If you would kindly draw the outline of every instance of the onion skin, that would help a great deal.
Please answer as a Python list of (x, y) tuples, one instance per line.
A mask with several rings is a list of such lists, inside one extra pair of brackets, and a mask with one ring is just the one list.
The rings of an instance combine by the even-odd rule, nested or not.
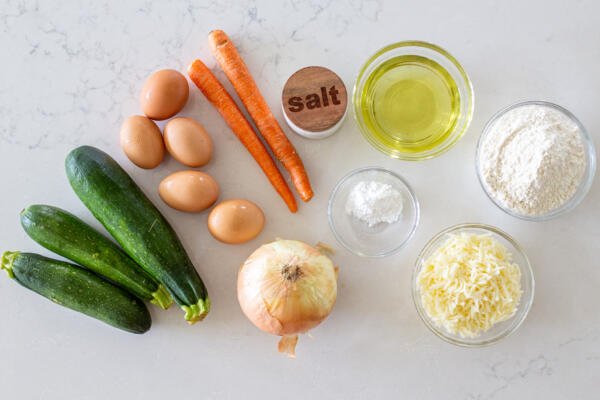
[(337, 272), (331, 260), (315, 248), (299, 241), (289, 240), (279, 240), (262, 246), (253, 253), (240, 268), (237, 285), (239, 302), (243, 312), (253, 324), (263, 331), (280, 336), (289, 336), (299, 333), (303, 333), (319, 325), (332, 311), (337, 295)]

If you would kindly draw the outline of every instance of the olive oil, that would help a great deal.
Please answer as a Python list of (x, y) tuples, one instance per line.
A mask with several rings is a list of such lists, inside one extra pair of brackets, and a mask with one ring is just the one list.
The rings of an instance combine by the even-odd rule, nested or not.
[(385, 61), (371, 72), (367, 78), (359, 98), (360, 104), (359, 111), (366, 126), (380, 145), (401, 153), (426, 153), (443, 143), (451, 134), (460, 115), (460, 93), (456, 82), (446, 69), (436, 62), (428, 58), (415, 55), (400, 55)]

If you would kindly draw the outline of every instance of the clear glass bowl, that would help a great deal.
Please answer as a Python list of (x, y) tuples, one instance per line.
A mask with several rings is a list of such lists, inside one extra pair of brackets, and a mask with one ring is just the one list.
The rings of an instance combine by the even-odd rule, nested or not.
[[(534, 278), (530, 263), (525, 253), (516, 241), (506, 233), (497, 228), (485, 224), (467, 223), (450, 227), (435, 235), (425, 246), (417, 258), (412, 278), (412, 293), (414, 304), (421, 319), (430, 330), (441, 339), (453, 344), (466, 347), (479, 347), (493, 344), (515, 332), (525, 319), (531, 307), (534, 296)], [(481, 234), (490, 234), (507, 248), (513, 257), (513, 261), (521, 268), (521, 282), (522, 296), (516, 312), (510, 319), (496, 324), (475, 338), (464, 338), (457, 334), (448, 333), (443, 327), (438, 327), (429, 317), (423, 306), (417, 283), (417, 278), (424, 262), (450, 235), (462, 232)]]
[[(402, 248), (412, 237), (418, 224), (420, 214), (418, 201), (413, 191), (405, 180), (393, 172), (383, 168), (375, 167), (368, 167), (355, 170), (343, 177), (334, 188), (329, 199), (328, 210), (328, 218), (331, 229), (338, 242), (354, 254), (364, 257), (384, 257), (394, 253)], [(346, 212), (346, 204), (350, 193), (354, 186), (361, 181), (376, 181), (389, 184), (402, 194), (403, 200), (402, 214), (399, 221), (391, 224), (381, 224), (371, 227), (353, 217)]]
[[(594, 178), (596, 167), (596, 156), (593, 142), (588, 132), (579, 120), (568, 110), (558, 105), (544, 101), (526, 101), (509, 106), (501, 110), (494, 115), (485, 126), (480, 137), (477, 145), (476, 158), (476, 165), (477, 175), (482, 188), (489, 199), (499, 208), (510, 215), (524, 220), (535, 221), (543, 221), (555, 218), (570, 211), (580, 204), (588, 192), (592, 184)], [(570, 119), (578, 126), (584, 146), (586, 154), (586, 168), (580, 184), (572, 198), (560, 207), (547, 213), (533, 216), (529, 215), (525, 215), (509, 208), (504, 204), (494, 198), (489, 192), (481, 173), (480, 157), (482, 144), (485, 138), (498, 119), (505, 115), (508, 112), (520, 107), (531, 105), (538, 105), (551, 108), (557, 110), (562, 113)]]
[[(437, 156), (452, 148), (465, 133), (471, 121), (474, 109), (474, 94), (471, 82), (467, 74), (459, 62), (443, 48), (426, 42), (418, 41), (405, 41), (389, 45), (381, 49), (368, 59), (360, 70), (353, 89), (353, 100), (354, 116), (364, 137), (374, 147), (390, 157), (410, 161), (417, 161), (429, 159)], [(438, 63), (449, 73), (457, 85), (460, 98), (460, 109), (458, 118), (453, 130), (447, 138), (436, 147), (427, 151), (406, 153), (389, 146), (375, 135), (366, 124), (360, 111), (362, 94), (366, 82), (375, 69), (387, 60), (404, 55), (415, 55), (425, 57)]]

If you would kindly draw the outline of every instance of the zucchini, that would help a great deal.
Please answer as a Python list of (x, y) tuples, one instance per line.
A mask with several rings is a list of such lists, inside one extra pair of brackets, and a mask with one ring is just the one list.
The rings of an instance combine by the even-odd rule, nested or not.
[(107, 154), (96, 148), (89, 146), (81, 146), (68, 153), (65, 164), (67, 176), (73, 189), (79, 198), (121, 246), (130, 257), (135, 261), (149, 274), (164, 285), (185, 313), (185, 319), (191, 323), (201, 320), (207, 315), (210, 309), (210, 300), (205, 286), (172, 227), (159, 211), (118, 163)]
[(89, 316), (126, 331), (140, 334), (148, 331), (151, 326), (151, 317), (144, 303), (133, 295), (90, 272), (73, 264), (52, 259), (34, 253), (6, 252), (2, 255), (0, 268), (6, 270), (10, 277), (14, 279), (23, 286), (43, 296), (58, 304)]
[(157, 282), (143, 270), (125, 253), (114, 243), (77, 217), (59, 208), (47, 205), (32, 205), (23, 210), (20, 215), (21, 223), (26, 233), (36, 242), (57, 254), (69, 259), (87, 269), (105, 278), (111, 282), (127, 290), (141, 299), (150, 301), (166, 310), (172, 302), (171, 296), (162, 285)]

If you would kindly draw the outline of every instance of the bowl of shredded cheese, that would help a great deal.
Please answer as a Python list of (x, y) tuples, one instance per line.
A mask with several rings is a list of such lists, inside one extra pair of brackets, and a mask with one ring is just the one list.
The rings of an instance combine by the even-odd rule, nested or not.
[(412, 289), (413, 298), (418, 314), (429, 329), (440, 338), (453, 344), (469, 347), (490, 345), (513, 333), (522, 324), (532, 305), (534, 294), (534, 277), (528, 258), (516, 241), (498, 228), (481, 224), (462, 224), (445, 229), (430, 240), (417, 258), (413, 274)]

